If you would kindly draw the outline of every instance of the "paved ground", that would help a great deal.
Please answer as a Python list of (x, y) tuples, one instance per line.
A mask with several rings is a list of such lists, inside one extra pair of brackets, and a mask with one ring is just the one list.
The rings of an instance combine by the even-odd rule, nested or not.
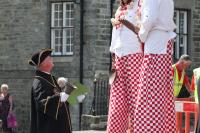
[(106, 131), (96, 131), (92, 130), (88, 130), (86, 131), (73, 131), (73, 133), (106, 133)]

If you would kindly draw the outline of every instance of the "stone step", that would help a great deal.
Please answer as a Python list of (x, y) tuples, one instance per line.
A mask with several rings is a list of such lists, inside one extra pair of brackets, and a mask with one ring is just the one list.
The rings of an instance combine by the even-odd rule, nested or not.
[(92, 130), (98, 130), (105, 131), (107, 126), (107, 122), (101, 122), (98, 124), (90, 124), (91, 131)]
[(105, 115), (100, 115), (100, 122), (107, 122), (107, 117), (109, 116)]

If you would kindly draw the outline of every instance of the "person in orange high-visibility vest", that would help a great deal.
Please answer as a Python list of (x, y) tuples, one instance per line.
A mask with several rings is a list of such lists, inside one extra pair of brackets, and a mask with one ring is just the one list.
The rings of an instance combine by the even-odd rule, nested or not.
[(184, 72), (188, 69), (192, 62), (189, 56), (185, 54), (181, 56), (179, 60), (176, 64), (172, 65), (172, 71), (173, 79), (174, 95), (176, 98), (180, 98), (181, 97), (180, 94), (182, 86), (185, 85), (185, 86), (187, 90), (190, 94), (191, 96), (193, 92), (194, 91), (190, 90), (190, 82), (188, 77), (186, 73)]

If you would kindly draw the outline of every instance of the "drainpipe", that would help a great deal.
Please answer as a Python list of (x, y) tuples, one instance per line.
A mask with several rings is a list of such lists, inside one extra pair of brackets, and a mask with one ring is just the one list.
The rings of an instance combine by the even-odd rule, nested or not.
[(84, 0), (80, 0), (80, 78), (79, 79), (80, 83), (83, 83), (83, 44), (84, 46), (83, 32), (84, 28), (83, 30), (83, 21), (84, 15), (83, 17), (84, 13), (84, 7), (83, 3), (84, 5)]
[[(110, 0), (110, 18), (114, 17), (113, 16), (113, 3), (116, 1), (114, 0)], [(111, 45), (112, 33), (112, 27), (113, 27), (111, 23), (110, 24), (110, 36), (111, 34), (110, 39), (110, 43)], [(110, 53), (110, 65), (109, 70), (111, 70), (112, 62), (112, 57)]]
[[(83, 32), (84, 28), (83, 30), (84, 21), (83, 23), (84, 15), (84, 0), (80, 0), (80, 78), (79, 80), (82, 85), (83, 81), (83, 50), (84, 40), (83, 36), (84, 30)], [(81, 102), (79, 105), (79, 130), (81, 130), (81, 118), (83, 109), (83, 105)]]

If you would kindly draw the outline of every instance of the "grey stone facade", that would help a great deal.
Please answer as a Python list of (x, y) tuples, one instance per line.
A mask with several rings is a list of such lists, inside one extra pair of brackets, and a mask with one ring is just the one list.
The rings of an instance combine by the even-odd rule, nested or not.
[[(69, 1), (67, 0), (0, 0), (0, 79), (0, 84), (7, 83), (10, 87), (10, 91), (13, 96), (15, 104), (15, 110), (19, 123), (19, 128), (17, 129), (19, 133), (29, 133), (29, 125), (30, 117), (29, 119), (30, 103), (30, 92), (34, 73), (34, 69), (27, 64), (27, 60), (33, 52), (43, 48), (50, 48), (50, 3), (52, 2)], [(83, 104), (83, 113), (88, 114), (91, 107), (93, 92), (93, 81), (95, 73), (107, 73), (110, 65), (110, 56), (109, 52), (110, 38), (110, 0), (84, 0), (84, 42), (83, 46), (84, 50), (83, 53), (83, 83), (89, 87), (91, 91), (87, 96)], [(79, 80), (80, 74), (80, 3), (79, 5), (80, 0), (76, 0), (75, 9), (75, 37), (74, 54), (71, 56), (57, 57), (53, 57), (55, 64), (53, 72), (57, 77), (60, 76), (68, 77), (72, 80)], [(194, 61), (193, 67), (196, 67), (200, 65), (200, 14), (200, 0), (175, 0), (175, 4), (176, 8), (181, 8), (188, 9), (190, 13), (189, 22), (190, 22), (189, 29), (190, 30), (189, 53)], [(79, 129), (79, 105), (71, 107), (72, 122), (74, 131)], [(114, 12), (115, 12), (117, 5), (117, 0), (114, 3)]]
[(193, 60), (195, 63), (195, 67), (199, 67), (200, 65), (200, 14), (199, 16), (200, 10), (200, 1), (198, 0), (194, 0), (193, 4), (192, 17), (193, 21), (192, 22), (192, 40), (193, 40), (191, 52), (193, 56)]

